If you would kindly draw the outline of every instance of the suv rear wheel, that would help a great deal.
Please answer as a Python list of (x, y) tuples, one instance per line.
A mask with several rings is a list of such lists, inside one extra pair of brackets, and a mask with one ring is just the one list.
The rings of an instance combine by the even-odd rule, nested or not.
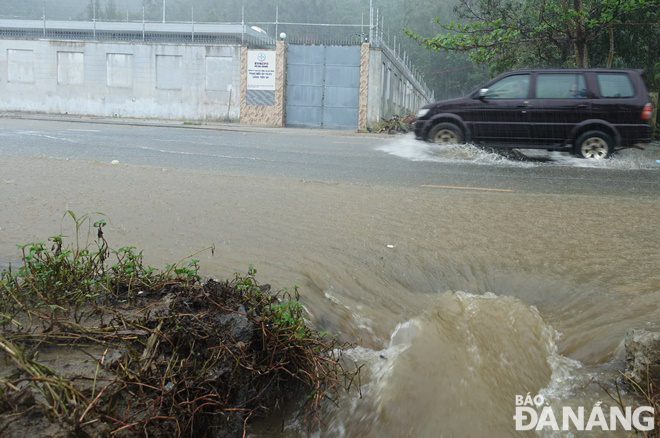
[(588, 131), (579, 136), (575, 144), (575, 154), (581, 158), (594, 159), (604, 159), (609, 158), (613, 150), (613, 141), (609, 135), (600, 131)]
[(439, 123), (432, 128), (428, 137), (431, 142), (442, 145), (451, 144), (460, 144), (464, 142), (462, 130), (459, 127), (451, 123)]

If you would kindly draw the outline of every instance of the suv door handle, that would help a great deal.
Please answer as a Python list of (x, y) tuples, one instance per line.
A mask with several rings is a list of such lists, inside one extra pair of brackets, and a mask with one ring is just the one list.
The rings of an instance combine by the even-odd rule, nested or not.
[(583, 109), (588, 108), (588, 104), (578, 104), (577, 106), (576, 104), (576, 108), (578, 108)]

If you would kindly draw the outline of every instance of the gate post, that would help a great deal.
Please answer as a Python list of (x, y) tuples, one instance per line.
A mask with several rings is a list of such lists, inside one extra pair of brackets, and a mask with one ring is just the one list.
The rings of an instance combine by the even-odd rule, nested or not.
[(370, 43), (361, 43), (360, 64), (360, 80), (359, 91), (358, 114), (358, 130), (362, 131), (366, 130), (367, 126), (368, 99), (369, 79), (369, 67), (370, 47)]
[(285, 126), (286, 120), (286, 62), (287, 45), (285, 41), (281, 40), (276, 42), (277, 71), (276, 76), (276, 92), (275, 101), (279, 126)]
[[(285, 126), (286, 82), (286, 43), (282, 41), (276, 41), (276, 51), (260, 50), (250, 50), (246, 47), (241, 47), (241, 96), (240, 123), (247, 124), (281, 127)], [(266, 78), (273, 74), (272, 67), (263, 63), (268, 57), (273, 55), (275, 60), (274, 83)], [(260, 52), (262, 56), (257, 53), (257, 59), (262, 59), (250, 65), (249, 58), (253, 59), (254, 52)]]

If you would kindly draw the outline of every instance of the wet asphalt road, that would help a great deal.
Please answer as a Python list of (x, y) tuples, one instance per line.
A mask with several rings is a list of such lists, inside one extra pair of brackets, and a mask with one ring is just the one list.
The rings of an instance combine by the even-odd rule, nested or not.
[[(550, 160), (542, 162), (530, 161), (530, 166), (520, 166), (510, 161), (483, 164), (465, 160), (461, 162), (415, 161), (386, 153), (378, 148), (401, 140), (378, 136), (341, 132), (288, 129), (253, 129), (237, 130), (199, 129), (173, 125), (169, 127), (131, 125), (0, 118), (0, 156), (23, 156), (46, 157), (93, 162), (112, 162), (159, 167), (189, 169), (227, 174), (282, 177), (289, 179), (355, 184), (418, 187), (431, 190), (487, 190), (534, 194), (645, 197), (660, 198), (660, 165), (641, 168), (580, 167)], [(646, 151), (644, 159), (651, 163), (659, 149), (656, 145), (654, 150)], [(406, 139), (408, 143), (414, 145), (415, 139)]]

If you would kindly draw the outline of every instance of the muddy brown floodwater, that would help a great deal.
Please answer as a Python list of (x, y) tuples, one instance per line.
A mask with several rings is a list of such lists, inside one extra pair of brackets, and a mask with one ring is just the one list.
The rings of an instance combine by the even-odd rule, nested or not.
[(298, 286), (313, 322), (322, 330), (334, 332), (359, 345), (349, 356), (364, 365), (363, 399), (352, 398), (328, 413), (327, 436), (395, 437), (476, 436), (514, 436), (515, 395), (542, 394), (555, 406), (591, 406), (605, 397), (599, 386), (588, 382), (613, 378), (621, 364), (621, 343), (629, 328), (658, 329), (660, 296), (659, 215), (660, 197), (635, 199), (591, 196), (545, 196), (516, 193), (452, 191), (430, 188), (404, 188), (320, 183), (131, 166), (3, 157), (0, 185), (0, 257), (17, 260), (19, 254), (15, 245), (73, 231), (63, 212), (102, 212), (110, 219), (105, 234), (112, 247), (133, 245), (144, 250), (146, 262), (161, 267), (215, 243), (215, 256), (208, 251), (199, 255), (204, 275), (224, 278), (255, 264), (258, 279), (277, 288)]

